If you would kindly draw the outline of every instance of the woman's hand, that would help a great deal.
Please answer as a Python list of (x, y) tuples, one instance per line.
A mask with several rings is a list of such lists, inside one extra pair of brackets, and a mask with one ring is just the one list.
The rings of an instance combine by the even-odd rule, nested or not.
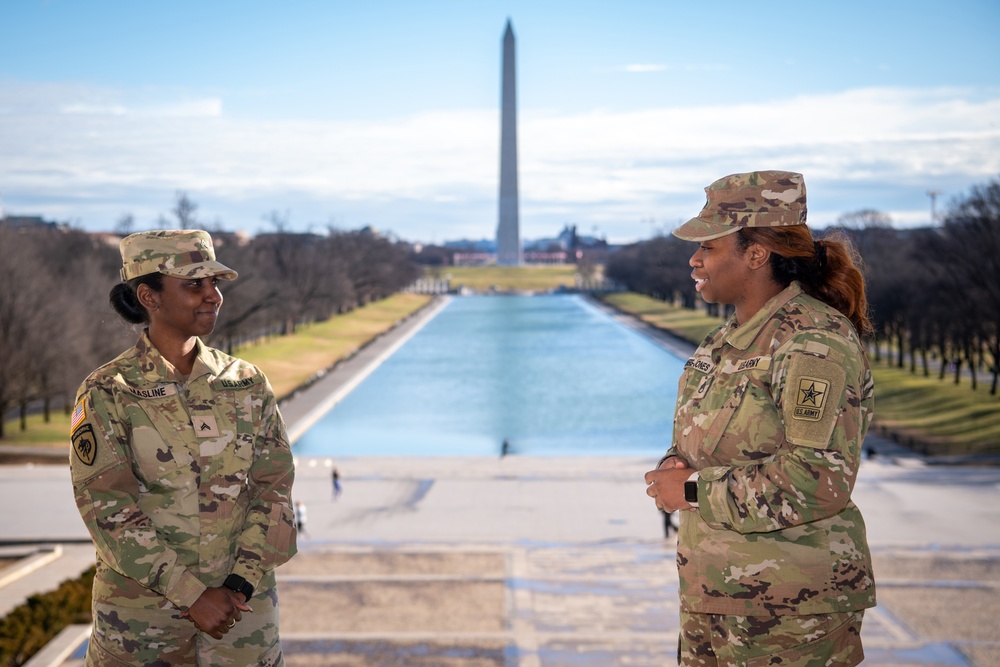
[(180, 615), (190, 619), (202, 631), (217, 639), (221, 639), (236, 623), (242, 619), (242, 612), (253, 612), (243, 599), (243, 595), (224, 587), (212, 587), (206, 589), (191, 607)]
[(654, 499), (657, 508), (666, 512), (693, 508), (684, 498), (684, 484), (690, 476), (691, 472), (687, 463), (684, 459), (673, 455), (663, 461), (656, 470), (650, 471), (645, 474), (645, 480), (647, 484), (646, 494)]

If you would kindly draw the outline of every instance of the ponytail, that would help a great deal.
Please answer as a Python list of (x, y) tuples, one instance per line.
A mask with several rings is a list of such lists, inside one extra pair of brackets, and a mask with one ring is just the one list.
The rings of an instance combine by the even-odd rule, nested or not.
[(833, 307), (849, 319), (861, 337), (871, 336), (874, 331), (868, 316), (868, 308), (861, 258), (850, 239), (842, 232), (831, 232), (815, 242), (807, 225), (776, 227), (744, 227), (737, 234), (737, 245), (742, 253), (751, 243), (757, 243), (771, 251), (770, 266), (773, 279), (785, 288), (794, 280), (799, 281), (807, 294)]
[(109, 300), (112, 307), (124, 320), (132, 324), (149, 324), (149, 313), (144, 306), (140, 303), (137, 294), (138, 287), (144, 284), (156, 292), (161, 292), (163, 288), (162, 273), (150, 273), (117, 284), (111, 289)]

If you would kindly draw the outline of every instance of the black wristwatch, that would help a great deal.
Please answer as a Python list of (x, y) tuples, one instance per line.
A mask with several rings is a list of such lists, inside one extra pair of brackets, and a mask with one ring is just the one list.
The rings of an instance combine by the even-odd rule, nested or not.
[(241, 593), (245, 596), (245, 600), (248, 601), (253, 597), (254, 591), (254, 587), (241, 576), (234, 574), (230, 574), (223, 583), (223, 586), (236, 592)]
[(696, 479), (694, 480), (690, 479), (684, 483), (684, 500), (694, 507), (698, 507), (698, 483)]

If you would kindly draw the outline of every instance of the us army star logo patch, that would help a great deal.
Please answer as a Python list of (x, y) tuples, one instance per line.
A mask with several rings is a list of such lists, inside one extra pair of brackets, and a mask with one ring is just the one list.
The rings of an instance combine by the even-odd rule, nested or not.
[(820, 421), (822, 417), (826, 400), (830, 385), (828, 381), (806, 377), (801, 377), (798, 381), (795, 404), (792, 418), (808, 421)]
[(91, 424), (85, 424), (77, 429), (72, 436), (72, 444), (73, 450), (80, 461), (87, 466), (93, 466), (96, 456), (96, 449), (97, 441)]

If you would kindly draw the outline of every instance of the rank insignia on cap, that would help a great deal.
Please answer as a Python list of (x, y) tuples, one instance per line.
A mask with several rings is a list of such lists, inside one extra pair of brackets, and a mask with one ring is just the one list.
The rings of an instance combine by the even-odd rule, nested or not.
[(793, 418), (809, 421), (821, 421), (827, 396), (829, 392), (829, 381), (807, 377), (799, 377), (793, 414)]
[(97, 441), (91, 424), (85, 424), (74, 431), (72, 437), (72, 447), (78, 458), (82, 463), (88, 466), (92, 466), (96, 458), (96, 449)]

